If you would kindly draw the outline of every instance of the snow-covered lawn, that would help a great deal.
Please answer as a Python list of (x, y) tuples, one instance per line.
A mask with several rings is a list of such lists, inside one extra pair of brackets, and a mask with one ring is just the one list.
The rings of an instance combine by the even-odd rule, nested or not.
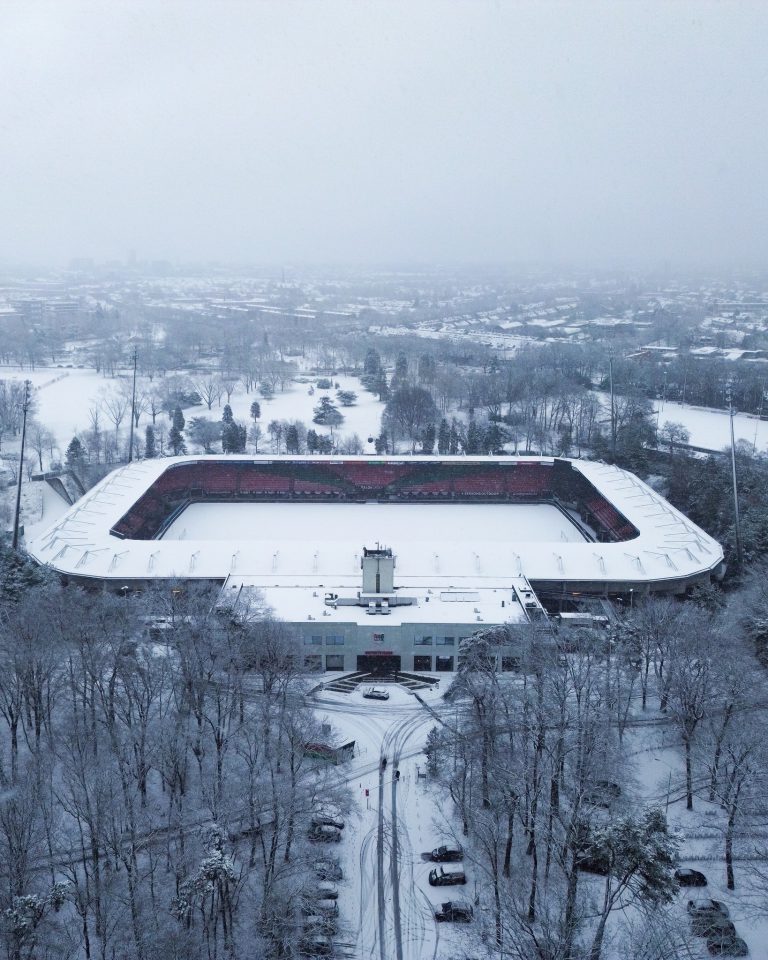
[(288, 541), (312, 539), (325, 544), (345, 544), (352, 550), (360, 543), (410, 544), (416, 541), (429, 542), (438, 556), (447, 544), (463, 543), (478, 551), (485, 544), (524, 542), (575, 542), (585, 540), (578, 529), (556, 507), (546, 504), (479, 504), (299, 503), (191, 504), (168, 528), (162, 539), (218, 540), (241, 539)]
[[(291, 383), (284, 392), (277, 392), (273, 399), (265, 399), (257, 392), (246, 393), (241, 389), (233, 394), (230, 402), (235, 420), (251, 425), (250, 408), (255, 399), (260, 403), (261, 417), (258, 422), (264, 435), (259, 448), (261, 452), (271, 452), (271, 443), (266, 429), (272, 420), (300, 420), (319, 433), (331, 434), (330, 428), (313, 424), (314, 407), (318, 405), (322, 397), (330, 397), (344, 417), (344, 422), (332, 431), (336, 438), (357, 434), (363, 443), (379, 434), (381, 416), (384, 406), (375, 396), (362, 388), (358, 379), (350, 376), (337, 376), (332, 379), (332, 389), (320, 390), (316, 385), (317, 378), (313, 378), (311, 384)], [(203, 416), (216, 420), (220, 419), (226, 397), (220, 406), (214, 405), (210, 412), (205, 405), (186, 409), (184, 413), (185, 417)], [(336, 399), (336, 383), (341, 391), (354, 391), (358, 396), (354, 406), (343, 408)], [(308, 393), (311, 386), (315, 394)]]
[[(257, 392), (246, 393), (241, 385), (232, 395), (231, 405), (235, 419), (251, 425), (250, 408), (253, 401), (258, 400), (261, 407), (260, 425), (264, 434), (260, 447), (261, 452), (270, 452), (271, 448), (267, 427), (272, 420), (300, 420), (320, 433), (330, 434), (330, 428), (312, 424), (313, 411), (324, 395), (337, 403), (345, 421), (332, 432), (340, 438), (356, 433), (365, 445), (368, 438), (378, 436), (384, 405), (373, 395), (362, 389), (357, 378), (349, 376), (336, 376), (331, 390), (319, 390), (315, 384), (313, 396), (309, 394), (310, 384), (290, 383), (284, 392), (277, 392), (273, 399), (266, 400)], [(89, 411), (90, 406), (100, 406), (105, 397), (130, 388), (130, 375), (125, 370), (119, 377), (105, 377), (91, 369), (40, 367), (33, 371), (7, 366), (0, 368), (0, 379), (30, 381), (34, 389), (37, 420), (54, 433), (61, 458), (72, 436), (90, 428)], [(186, 419), (198, 416), (220, 421), (226, 399), (225, 395), (219, 404), (215, 403), (210, 411), (205, 404), (185, 408), (183, 412)], [(341, 407), (336, 401), (336, 383), (340, 389), (357, 393), (357, 403), (351, 407)], [(142, 413), (137, 434), (142, 440), (145, 427), (151, 421), (148, 413)], [(106, 432), (115, 428), (102, 410), (101, 415), (101, 429)], [(126, 413), (120, 427), (121, 435), (126, 438), (129, 427), (129, 417)], [(18, 442), (12, 443), (6, 438), (3, 443), (3, 451), (18, 450)]]
[[(730, 419), (727, 412), (718, 410), (689, 406), (674, 402), (655, 401), (654, 410), (658, 412), (659, 429), (663, 427), (665, 421), (680, 423), (690, 432), (690, 444), (710, 449), (719, 450), (730, 446)], [(762, 421), (756, 417), (737, 412), (734, 417), (734, 433), (736, 440), (743, 440), (752, 445), (756, 443), (757, 452), (765, 453), (768, 446), (768, 421)]]
[[(60, 367), (40, 367), (33, 371), (14, 367), (0, 367), (0, 379), (24, 381), (29, 380), (33, 386), (37, 421), (54, 433), (61, 457), (75, 433), (85, 430), (89, 425), (89, 406), (100, 403), (104, 395), (109, 395), (120, 388), (120, 378), (107, 378), (91, 369), (64, 369)], [(102, 412), (102, 428), (107, 431), (113, 426)], [(18, 443), (11, 445), (6, 439), (3, 444), (3, 450), (18, 449)], [(127, 427), (127, 421), (123, 421), (123, 428)]]

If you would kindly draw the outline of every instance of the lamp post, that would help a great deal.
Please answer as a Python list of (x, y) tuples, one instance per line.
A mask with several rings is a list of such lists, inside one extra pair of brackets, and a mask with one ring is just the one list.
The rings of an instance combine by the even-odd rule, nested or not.
[(133, 459), (134, 433), (136, 390), (137, 356), (137, 348), (134, 346), (133, 355), (133, 370), (132, 389), (131, 412), (130, 430), (129, 449), (128, 462), (131, 463)]
[(671, 782), (672, 770), (666, 762), (659, 757), (654, 757), (654, 761), (664, 764), (668, 769), (668, 780), (666, 792), (665, 807), (665, 818), (667, 817), (670, 800), (671, 788)]
[(612, 463), (616, 461), (616, 417), (614, 395), (613, 372), (613, 347), (609, 348), (609, 374), (610, 396), (610, 411), (611, 433), (611, 447)]
[(22, 430), (17, 482), (16, 499), (14, 517), (14, 522), (12, 540), (12, 549), (18, 550), (20, 522), (21, 493), (24, 459), (27, 418), (30, 396), (30, 388), (31, 384), (29, 380), (25, 380), (24, 389), (24, 395), (22, 403)]
[(734, 513), (734, 526), (736, 557), (739, 568), (742, 568), (742, 551), (740, 525), (740, 518), (738, 494), (735, 451), (734, 426), (733, 422), (734, 412), (732, 401), (731, 386), (729, 382), (726, 393), (729, 409), (731, 448), (731, 460)]

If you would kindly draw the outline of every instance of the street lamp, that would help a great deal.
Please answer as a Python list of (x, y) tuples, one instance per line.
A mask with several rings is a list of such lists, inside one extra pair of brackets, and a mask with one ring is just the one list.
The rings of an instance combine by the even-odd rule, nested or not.
[(665, 809), (665, 818), (667, 817), (670, 799), (672, 768), (664, 761), (659, 757), (654, 757), (654, 761), (664, 764), (668, 769), (668, 780), (666, 792)]

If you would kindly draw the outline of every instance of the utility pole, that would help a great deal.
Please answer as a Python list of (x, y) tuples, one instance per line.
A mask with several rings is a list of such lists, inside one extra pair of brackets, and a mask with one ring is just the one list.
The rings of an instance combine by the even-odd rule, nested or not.
[(734, 431), (733, 419), (734, 413), (732, 401), (731, 387), (729, 385), (727, 389), (727, 397), (729, 406), (731, 449), (731, 455), (732, 477), (734, 508), (735, 532), (735, 542), (737, 562), (740, 570), (742, 566), (742, 550), (740, 528), (740, 518), (738, 494), (736, 468)]
[(131, 413), (130, 429), (129, 452), (128, 462), (131, 463), (133, 458), (134, 427), (135, 413), (136, 389), (137, 355), (137, 348), (134, 346), (133, 355), (133, 373), (132, 390)]
[(18, 469), (17, 485), (12, 542), (12, 549), (18, 550), (20, 519), (21, 493), (24, 459), (27, 417), (30, 397), (30, 381), (26, 380), (24, 386), (24, 396), (22, 406), (22, 427), (21, 446)]
[(616, 419), (614, 395), (613, 372), (613, 350), (611, 346), (609, 349), (609, 373), (610, 395), (611, 431), (611, 442), (612, 462), (616, 462)]

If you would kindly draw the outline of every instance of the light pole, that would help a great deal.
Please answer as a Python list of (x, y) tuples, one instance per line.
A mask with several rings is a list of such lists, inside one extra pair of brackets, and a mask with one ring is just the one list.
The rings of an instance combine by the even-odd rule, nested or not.
[(670, 800), (671, 788), (671, 782), (672, 770), (666, 762), (659, 757), (654, 757), (654, 761), (664, 764), (668, 769), (668, 780), (666, 792), (665, 807), (665, 818), (667, 817)]
[(615, 464), (616, 456), (616, 420), (614, 394), (613, 373), (613, 347), (609, 348), (609, 374), (610, 396), (611, 432), (611, 444), (612, 460)]
[(131, 463), (133, 456), (134, 431), (135, 413), (136, 389), (137, 355), (137, 348), (134, 346), (133, 355), (133, 371), (132, 390), (131, 413), (129, 451), (128, 462)]
[(23, 416), (22, 427), (21, 445), (18, 470), (17, 485), (12, 544), (14, 550), (18, 549), (20, 521), (20, 513), (21, 491), (24, 461), (26, 430), (27, 418), (30, 395), (30, 388), (31, 384), (29, 380), (25, 380), (24, 387), (24, 396), (22, 404), (22, 412)]
[(734, 428), (733, 422), (734, 412), (732, 401), (731, 387), (729, 383), (727, 390), (727, 398), (729, 407), (730, 427), (732, 480), (734, 509), (735, 537), (736, 556), (739, 568), (742, 568), (742, 551), (740, 527), (740, 518), (738, 494), (736, 468)]

